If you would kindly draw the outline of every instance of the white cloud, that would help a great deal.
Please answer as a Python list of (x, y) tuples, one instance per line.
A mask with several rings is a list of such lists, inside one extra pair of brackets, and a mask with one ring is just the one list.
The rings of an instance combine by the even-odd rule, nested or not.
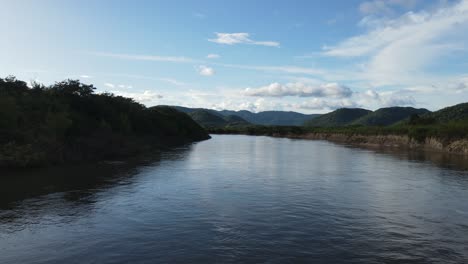
[(119, 83), (118, 88), (127, 89), (131, 89), (134, 87), (130, 85), (120, 84)]
[(233, 45), (236, 44), (245, 44), (258, 45), (274, 47), (279, 47), (280, 43), (279, 42), (271, 41), (255, 41), (249, 38), (250, 34), (248, 33), (215, 33), (217, 38), (213, 39), (208, 39), (209, 41), (221, 44)]
[(200, 75), (207, 76), (213, 76), (215, 73), (214, 69), (203, 65), (199, 65), (201, 66), (197, 67), (197, 70)]
[(367, 15), (378, 14), (391, 14), (394, 12), (393, 8), (398, 7), (408, 9), (414, 7), (418, 1), (419, 0), (372, 0), (374, 1), (370, 1), (362, 2), (359, 7), (360, 12)]
[(92, 76), (86, 75), (80, 75), (79, 77), (84, 79), (88, 79), (93, 77)]
[(335, 83), (331, 83), (315, 86), (313, 86), (298, 82), (294, 83), (288, 83), (283, 85), (279, 83), (272, 83), (269, 85), (257, 88), (246, 88), (242, 93), (247, 96), (272, 97), (283, 97), (287, 96), (308, 97), (330, 97), (341, 98), (350, 97), (353, 93), (351, 89), (345, 86)]
[(153, 61), (167, 62), (184, 63), (192, 63), (197, 61), (190, 58), (182, 56), (165, 56), (143, 55), (124, 54), (106, 53), (93, 53), (94, 55), (104, 57), (108, 57), (122, 59), (132, 60)]
[(220, 58), (220, 55), (216, 54), (208, 54), (206, 57), (206, 58), (211, 59), (216, 59)]
[(105, 86), (109, 88), (115, 88), (115, 85), (111, 83), (104, 83), (104, 87)]
[(313, 99), (300, 103), (290, 105), (295, 109), (302, 110), (335, 110), (341, 108), (352, 108), (361, 107), (357, 103), (352, 101), (348, 99), (338, 100), (328, 100), (320, 98), (313, 98)]
[(118, 96), (120, 96), (134, 99), (136, 101), (142, 103), (149, 103), (157, 99), (161, 99), (164, 97), (163, 96), (154, 92), (147, 90), (146, 90), (142, 92), (128, 92), (116, 90), (110, 91), (110, 92)]
[(406, 94), (407, 90), (399, 90), (393, 91), (377, 92), (373, 90), (368, 90), (362, 93), (356, 94), (356, 102), (360, 105), (364, 105), (368, 106), (373, 104), (379, 107), (405, 106), (415, 106), (416, 102), (415, 98), (411, 95)]
[(212, 63), (223, 67), (242, 69), (251, 70), (263, 71), (276, 72), (281, 72), (293, 74), (297, 74), (318, 75), (324, 75), (327, 73), (324, 70), (315, 68), (303, 67), (289, 65), (281, 66), (266, 66), (248, 65), (228, 64), (216, 63)]
[(388, 85), (419, 85), (423, 83), (428, 84), (426, 79), (434, 77), (424, 72), (428, 67), (434, 65), (441, 57), (462, 51), (466, 48), (464, 44), (468, 41), (468, 37), (465, 33), (468, 29), (468, 0), (463, 0), (453, 5), (445, 6), (432, 11), (409, 12), (394, 19), (376, 19), (372, 17), (364, 17), (363, 21), (370, 28), (366, 33), (349, 38), (333, 46), (324, 46), (323, 55), (338, 57), (361, 57), (367, 61), (360, 66), (359, 78), (369, 81), (375, 86)]
[(241, 101), (229, 99), (225, 99), (218, 103), (213, 104), (211, 108), (218, 110), (233, 110), (237, 111), (242, 110), (247, 110), (253, 112), (257, 112), (273, 110), (284, 110), (284, 106), (281, 102), (277, 102), (263, 98), (259, 98), (253, 101), (247, 101), (243, 100)]
[(156, 78), (154, 79), (162, 81), (178, 86), (182, 86), (187, 85), (183, 82), (175, 79), (169, 78)]

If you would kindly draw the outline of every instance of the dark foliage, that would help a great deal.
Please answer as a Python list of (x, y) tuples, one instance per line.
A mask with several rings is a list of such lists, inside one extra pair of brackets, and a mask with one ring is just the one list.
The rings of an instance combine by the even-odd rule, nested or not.
[(192, 113), (196, 111), (203, 110), (217, 116), (223, 117), (236, 116), (241, 118), (245, 121), (252, 124), (259, 125), (266, 125), (289, 126), (300, 126), (306, 121), (315, 118), (321, 115), (315, 114), (308, 114), (310, 115), (289, 111), (266, 111), (255, 113), (245, 110), (238, 111), (224, 110), (218, 111), (210, 109), (196, 108), (190, 108), (178, 106), (172, 106), (180, 111), (187, 113)]
[(367, 115), (373, 111), (359, 108), (341, 108), (329, 113), (320, 116), (312, 119), (304, 123), (305, 126), (314, 127), (334, 127), (350, 125), (355, 121), (362, 117)]
[(389, 107), (387, 108), (381, 108), (362, 117), (352, 123), (356, 125), (379, 126), (385, 126), (392, 125), (396, 123), (406, 119), (413, 115), (421, 115), (426, 114), (431, 112), (426, 109), (419, 109), (411, 107)]
[(195, 121), (202, 126), (206, 128), (216, 127), (237, 126), (242, 126), (249, 125), (251, 124), (240, 117), (232, 115), (228, 116), (223, 116), (211, 111), (203, 109), (199, 109), (188, 113), (193, 119)]
[(127, 156), (151, 150), (208, 138), (207, 133), (187, 115), (168, 107), (157, 107), (147, 108), (131, 99), (111, 94), (95, 94), (93, 85), (87, 85), (75, 80), (68, 80), (46, 87), (35, 83), (31, 89), (26, 83), (11, 77), (0, 79), (0, 166), (28, 166), (41, 165), (71, 161), (95, 160)]

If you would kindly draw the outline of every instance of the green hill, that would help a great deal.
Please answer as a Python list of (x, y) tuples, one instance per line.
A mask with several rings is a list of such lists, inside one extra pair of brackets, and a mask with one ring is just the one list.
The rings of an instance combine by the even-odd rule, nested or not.
[(224, 115), (234, 115), (239, 116), (249, 122), (253, 124), (264, 125), (292, 126), (299, 126), (303, 124), (307, 120), (320, 116), (316, 114), (305, 114), (289, 111), (266, 111), (255, 113), (250, 112), (245, 110), (239, 111), (234, 111), (224, 110), (218, 112)]
[(57, 83), (48, 87), (36, 84), (30, 89), (25, 82), (10, 77), (0, 80), (0, 166), (28, 166), (43, 165), (75, 161), (95, 161), (111, 158), (118, 158), (209, 138), (205, 130), (196, 123), (187, 115), (169, 107), (154, 107), (148, 108), (130, 99), (106, 93), (102, 94), (95, 94), (93, 85), (87, 85), (75, 80), (69, 80)]
[(234, 115), (224, 116), (212, 110), (200, 109), (189, 112), (189, 114), (193, 119), (195, 121), (199, 124), (204, 127), (217, 127), (234, 126), (249, 125), (250, 123), (246, 121), (242, 118)]
[(411, 107), (389, 107), (387, 108), (381, 108), (362, 117), (356, 120), (352, 123), (353, 125), (376, 126), (384, 126), (391, 125), (406, 119), (413, 115), (421, 115), (426, 114), (431, 112), (426, 109), (418, 109)]
[(334, 111), (309, 120), (304, 123), (305, 126), (314, 127), (334, 127), (350, 125), (357, 120), (362, 117), (367, 115), (373, 111), (359, 108), (342, 108)]
[(432, 118), (436, 120), (437, 122), (444, 123), (452, 121), (468, 121), (468, 103), (462, 103), (453, 106), (447, 107), (429, 114), (424, 115), (424, 117), (428, 118)]
[(290, 126), (300, 126), (306, 121), (321, 115), (315, 114), (305, 114), (289, 111), (267, 111), (255, 113), (245, 110), (237, 111), (227, 110), (223, 110), (219, 111), (210, 109), (198, 108), (192, 108), (177, 106), (171, 106), (185, 113), (191, 113), (198, 110), (205, 110), (211, 113), (216, 115), (220, 115), (225, 117), (232, 116), (236, 116), (240, 117), (244, 120), (252, 124), (261, 125), (267, 125)]

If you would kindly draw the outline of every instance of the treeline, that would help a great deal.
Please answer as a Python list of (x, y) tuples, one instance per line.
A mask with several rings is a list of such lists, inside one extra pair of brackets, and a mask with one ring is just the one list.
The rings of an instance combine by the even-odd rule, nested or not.
[(410, 120), (391, 126), (367, 126), (359, 125), (335, 127), (320, 127), (276, 126), (255, 126), (233, 127), (217, 128), (209, 129), (209, 132), (215, 134), (238, 134), (255, 135), (278, 136), (298, 136), (310, 133), (319, 133), (334, 134), (332, 133), (351, 135), (406, 135), (419, 142), (423, 142), (426, 138), (433, 137), (446, 141), (450, 141), (460, 139), (468, 139), (468, 122), (464, 121), (455, 121), (442, 123), (430, 118), (426, 118), (415, 115)]
[(70, 161), (98, 160), (108, 158), (115, 158), (128, 156), (149, 151), (209, 138), (205, 130), (196, 123), (187, 115), (168, 107), (152, 107), (148, 108), (130, 99), (108, 93), (96, 94), (94, 86), (81, 83), (76, 80), (68, 80), (56, 83), (50, 86), (33, 83), (30, 88), (26, 82), (18, 80), (12, 76), (4, 79), (0, 78), (0, 166), (31, 166), (60, 163)]

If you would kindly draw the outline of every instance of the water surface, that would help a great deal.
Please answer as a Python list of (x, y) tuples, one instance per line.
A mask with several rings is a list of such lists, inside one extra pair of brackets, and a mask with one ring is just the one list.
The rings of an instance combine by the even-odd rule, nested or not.
[(468, 173), (465, 160), (435, 153), (405, 152), (353, 148), (322, 141), (295, 140), (261, 137), (215, 135), (212, 139), (164, 153), (143, 162), (116, 162), (93, 165), (16, 172), (0, 171), (0, 263), (299, 263), (468, 263)]

